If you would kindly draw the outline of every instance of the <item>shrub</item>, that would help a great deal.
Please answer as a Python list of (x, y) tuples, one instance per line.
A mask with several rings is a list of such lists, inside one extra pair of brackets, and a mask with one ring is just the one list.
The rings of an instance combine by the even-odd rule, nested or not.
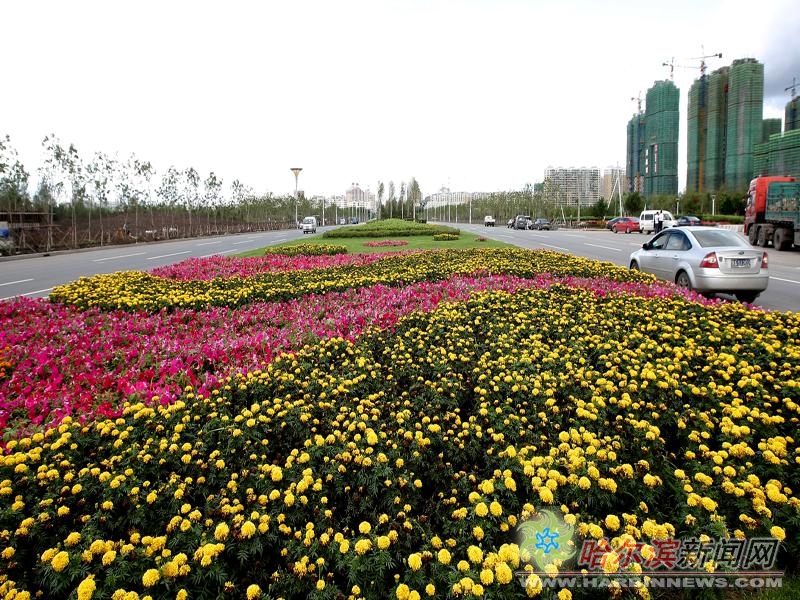
[(434, 241), (455, 241), (459, 239), (459, 237), (457, 234), (445, 233), (440, 233), (433, 236)]
[(274, 254), (288, 256), (296, 256), (300, 255), (307, 256), (315, 256), (347, 254), (348, 250), (345, 246), (328, 244), (315, 244), (305, 243), (301, 244), (269, 247), (264, 252), (265, 255)]

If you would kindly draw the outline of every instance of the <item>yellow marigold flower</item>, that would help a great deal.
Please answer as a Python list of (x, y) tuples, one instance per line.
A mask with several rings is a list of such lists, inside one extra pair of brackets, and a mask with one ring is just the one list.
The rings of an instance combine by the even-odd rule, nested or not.
[(604, 522), (607, 529), (611, 531), (617, 531), (621, 525), (619, 517), (615, 515), (607, 515)]
[(339, 550), (341, 554), (346, 554), (349, 550), (350, 544), (349, 540), (345, 539), (344, 539), (340, 542), (339, 546)]
[(427, 595), (430, 596), (435, 596), (436, 592), (436, 587), (432, 584), (427, 584), (425, 590)]
[(572, 595), (570, 590), (568, 589), (563, 589), (558, 592), (557, 596), (558, 600), (572, 600)]
[(477, 564), (481, 563), (483, 559), (483, 553), (481, 549), (474, 545), (468, 546), (467, 553), (468, 557), (471, 562)]
[(272, 469), (271, 474), (271, 480), (274, 482), (278, 482), (282, 480), (283, 476), (282, 469), (279, 467), (274, 466)]
[(318, 591), (323, 591), (326, 585), (326, 584), (324, 579), (321, 578), (317, 580), (316, 586), (315, 586)]
[(495, 567), (495, 574), (496, 578), (499, 583), (504, 585), (510, 583), (513, 578), (513, 573), (510, 567), (504, 562), (499, 562)]
[(252, 584), (247, 587), (246, 594), (247, 600), (256, 600), (260, 597), (262, 592), (260, 587), (256, 584)]
[(490, 569), (482, 569), (480, 576), (480, 580), (482, 584), (487, 586), (492, 584), (494, 580), (494, 572)]
[(390, 547), (391, 542), (390, 538), (387, 536), (379, 536), (377, 539), (377, 545), (380, 550), (385, 550)]
[(158, 569), (151, 568), (144, 573), (142, 577), (142, 584), (146, 587), (151, 587), (157, 583), (160, 578), (160, 574)]
[(117, 552), (113, 550), (108, 550), (103, 554), (102, 559), (102, 565), (107, 566), (115, 560)]
[(784, 541), (786, 536), (785, 530), (781, 527), (777, 526), (773, 526), (770, 530), (770, 534), (775, 538), (781, 541)]
[(591, 486), (591, 481), (587, 476), (583, 476), (579, 478), (578, 484), (579, 488), (583, 490), (588, 490)]
[(441, 564), (448, 565), (451, 560), (451, 555), (448, 550), (443, 548), (438, 552), (437, 556), (438, 560)]
[(371, 540), (367, 539), (361, 539), (356, 542), (355, 546), (355, 550), (357, 554), (362, 555), (371, 550), (372, 546)]
[(256, 532), (256, 526), (252, 521), (248, 520), (242, 524), (241, 529), (241, 535), (245, 538), (249, 538), (253, 536)]
[(503, 514), (502, 513), (502, 507), (499, 502), (495, 501), (492, 501), (490, 505), (490, 511), (493, 516), (498, 517)]
[(370, 523), (366, 521), (362, 521), (358, 526), (359, 532), (365, 535), (369, 534), (372, 528), (371, 524)]
[(413, 571), (417, 571), (421, 568), (422, 562), (421, 555), (418, 553), (414, 553), (409, 556), (407, 561), (409, 566)]
[(554, 497), (552, 492), (549, 488), (545, 487), (539, 487), (538, 492), (539, 496), (542, 502), (546, 504), (552, 504), (554, 501)]
[[(188, 593), (185, 589), (181, 589), (177, 592), (176, 596), (176, 600), (188, 600)], [(249, 586), (258, 588), (257, 584), (256, 586)], [(248, 600), (253, 600), (249, 597), (248, 595)], [(259, 588), (259, 592), (260, 594), (260, 590)], [(257, 598), (257, 596), (254, 597)], [(249, 587), (248, 590), (250, 589)]]
[(397, 600), (408, 600), (410, 595), (410, 588), (405, 584), (400, 584), (396, 590), (396, 596)]
[(79, 584), (77, 590), (78, 600), (90, 600), (93, 594), (96, 589), (96, 585), (93, 575), (89, 575)]
[(475, 506), (474, 511), (475, 509), (475, 514), (480, 517), (485, 517), (488, 513), (489, 512), (488, 508), (484, 502), (480, 502)]
[(60, 551), (52, 558), (51, 565), (54, 571), (59, 572), (63, 571), (68, 565), (70, 561), (69, 554), (65, 551)]
[(228, 537), (229, 533), (229, 526), (224, 522), (218, 524), (215, 530), (214, 536), (217, 541), (223, 541)]
[(65, 544), (68, 548), (76, 545), (80, 542), (81, 538), (81, 534), (77, 532), (71, 532), (65, 540)]
[(0, 555), (4, 559), (9, 560), (14, 556), (15, 552), (15, 548), (13, 547), (8, 547), (4, 549)]
[(484, 537), (484, 532), (482, 528), (478, 526), (474, 526), (476, 527), (473, 527), (473, 536), (477, 539), (475, 540), (481, 541)]

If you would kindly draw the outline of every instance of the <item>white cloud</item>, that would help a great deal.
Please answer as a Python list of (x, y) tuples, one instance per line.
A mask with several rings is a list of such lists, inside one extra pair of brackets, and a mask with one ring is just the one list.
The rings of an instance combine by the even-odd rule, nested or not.
[(0, 97), (1, 130), (10, 134), (30, 170), (39, 162), (41, 139), (51, 131), (88, 157), (97, 149), (126, 157), (133, 152), (164, 170), (171, 164), (244, 181), (259, 191), (290, 192), (295, 186), (289, 167), (303, 166), (299, 185), (309, 193), (340, 194), (352, 181), (375, 189), (378, 181), (418, 179), (426, 194), (449, 182), (454, 189), (477, 190), (511, 189), (541, 179), (545, 166), (605, 166), (625, 163), (625, 125), (637, 107), (630, 99), (670, 74), (662, 63), (671, 59), (696, 68), (675, 68), (675, 78), (684, 102), (702, 52), (724, 54), (721, 61), (708, 60), (710, 69), (751, 54), (764, 62), (772, 112), (783, 111), (779, 92), (794, 69), (800, 78), (797, 13), (787, 0), (767, 0), (759, 3), (675, 1), (669, 3), (494, 0), (429, 1), (347, 1), (301, 0), (293, 2), (84, 1), (67, 3), (54, 1), (4, 3), (7, 26), (0, 44), (6, 63), (6, 81), (15, 84)]

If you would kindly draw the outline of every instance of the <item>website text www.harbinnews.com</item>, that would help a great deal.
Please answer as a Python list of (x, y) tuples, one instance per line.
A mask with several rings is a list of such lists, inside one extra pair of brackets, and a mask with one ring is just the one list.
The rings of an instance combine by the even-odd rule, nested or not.
[(707, 588), (754, 589), (769, 589), (782, 587), (784, 573), (775, 571), (756, 572), (750, 571), (704, 574), (698, 571), (680, 572), (667, 572), (663, 571), (634, 573), (601, 573), (563, 572), (553, 576), (545, 572), (519, 571), (515, 575), (522, 587), (531, 585), (530, 577), (536, 575), (543, 589), (574, 588), (599, 589), (612, 587), (627, 588), (647, 587), (653, 589), (700, 589)]

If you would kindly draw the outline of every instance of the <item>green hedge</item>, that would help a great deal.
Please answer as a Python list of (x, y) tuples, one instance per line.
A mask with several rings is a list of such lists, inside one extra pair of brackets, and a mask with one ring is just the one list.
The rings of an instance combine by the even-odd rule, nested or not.
[(362, 225), (341, 227), (323, 233), (324, 238), (396, 237), (405, 237), (423, 235), (435, 235), (441, 233), (448, 233), (457, 235), (461, 232), (455, 228), (450, 227), (397, 219), (385, 219), (387, 220), (372, 221)]

